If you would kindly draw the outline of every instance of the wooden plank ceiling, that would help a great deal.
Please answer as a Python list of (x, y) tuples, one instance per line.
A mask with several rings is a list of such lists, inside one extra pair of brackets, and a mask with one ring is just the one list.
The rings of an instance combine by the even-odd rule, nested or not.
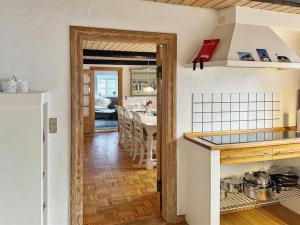
[(85, 49), (103, 50), (116, 51), (121, 51), (140, 52), (156, 52), (156, 45), (152, 43), (137, 43), (131, 42), (133, 43), (117, 42), (97, 41), (90, 41), (84, 40), (83, 43), (82, 48)]
[[(222, 9), (235, 6), (240, 6), (252, 8), (268, 10), (287, 13), (300, 14), (300, 6), (299, 2), (297, 8), (297, 1), (279, 1), (281, 0), (273, 1), (265, 1), (237, 0), (145, 0), (147, 1), (151, 1), (163, 3), (174, 4), (189, 6), (198, 7), (217, 9), (219, 10)], [(275, 3), (270, 3), (272, 2), (277, 2)]]
[[(156, 61), (156, 44), (150, 43), (133, 43), (135, 42), (129, 43), (122, 42), (100, 41), (90, 41), (84, 40), (82, 44), (82, 49), (84, 54), (83, 57), (83, 64), (91, 64), (114, 65), (155, 65)], [(97, 51), (90, 51), (95, 50)]]

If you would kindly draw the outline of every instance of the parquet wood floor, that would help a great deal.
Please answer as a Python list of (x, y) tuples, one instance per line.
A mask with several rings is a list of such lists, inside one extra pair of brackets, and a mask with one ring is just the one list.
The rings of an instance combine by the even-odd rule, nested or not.
[(111, 133), (101, 133), (85, 136), (84, 141), (84, 191), (83, 195), (84, 199), (83, 203), (84, 211), (84, 225), (111, 225), (124, 224), (140, 220), (159, 217), (159, 210), (156, 189), (156, 170), (151, 170), (139, 169), (133, 166), (134, 164), (130, 158), (128, 153), (120, 149), (118, 143), (118, 132)]

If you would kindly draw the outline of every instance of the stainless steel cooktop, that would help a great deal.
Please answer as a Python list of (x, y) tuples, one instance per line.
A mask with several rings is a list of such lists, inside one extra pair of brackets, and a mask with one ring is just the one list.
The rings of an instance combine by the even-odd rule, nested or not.
[(300, 134), (295, 131), (280, 131), (276, 132), (262, 132), (252, 133), (234, 134), (224, 135), (204, 136), (200, 136), (199, 138), (203, 140), (207, 141), (213, 144), (219, 145), (226, 144), (236, 144), (243, 143), (260, 142), (269, 141), (280, 140), (298, 138), (300, 138)]

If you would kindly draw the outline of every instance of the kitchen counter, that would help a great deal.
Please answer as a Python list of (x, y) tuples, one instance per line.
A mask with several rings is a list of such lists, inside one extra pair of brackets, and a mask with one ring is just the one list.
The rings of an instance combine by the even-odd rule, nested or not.
[(300, 144), (300, 133), (298, 137), (294, 135), (287, 136), (282, 138), (278, 137), (272, 140), (267, 138), (266, 140), (255, 141), (247, 142), (247, 141), (236, 143), (219, 143), (217, 144), (212, 142), (204, 139), (208, 139), (213, 136), (217, 138), (221, 136), (225, 137), (226, 136), (249, 135), (263, 133), (272, 133), (288, 132), (290, 131), (296, 134), (296, 127), (288, 127), (286, 128), (276, 128), (268, 129), (246, 130), (231, 131), (211, 132), (189, 132), (184, 134), (184, 138), (189, 141), (199, 145), (203, 147), (208, 150), (220, 150), (220, 151), (232, 149), (251, 148), (257, 147), (272, 146), (279, 145), (296, 144)]
[[(271, 166), (293, 166), (300, 174), (300, 134), (296, 133), (295, 127), (290, 127), (286, 128), (280, 128), (236, 131), (206, 132), (197, 133), (193, 132), (183, 134), (186, 141), (185, 155), (183, 154), (186, 165), (183, 169), (183, 174), (185, 174), (186, 192), (187, 212), (186, 217), (190, 224), (220, 225), (220, 218), (221, 214), (265, 206), (257, 204), (245, 204), (241, 201), (241, 197), (234, 196), (233, 205), (221, 204), (220, 197), (220, 180), (225, 177), (230, 176), (235, 176), (239, 177), (247, 171), (258, 171), (262, 169), (266, 170)], [(266, 204), (282, 203), (284, 206), (300, 215), (300, 185), (296, 192), (284, 193), (287, 198), (277, 195), (276, 201), (263, 203)], [(241, 138), (237, 140), (238, 135), (248, 136), (248, 140)], [(265, 139), (261, 139), (259, 134), (267, 134)], [(230, 137), (224, 139), (220, 137), (226, 136)], [(227, 206), (231, 209), (226, 208)]]

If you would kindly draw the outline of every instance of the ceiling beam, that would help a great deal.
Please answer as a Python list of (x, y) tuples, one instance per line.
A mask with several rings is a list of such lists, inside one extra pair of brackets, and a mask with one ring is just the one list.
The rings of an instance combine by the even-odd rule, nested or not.
[(108, 57), (123, 58), (142, 59), (156, 59), (156, 53), (148, 52), (141, 52), (123, 51), (118, 51), (100, 50), (88, 49), (84, 49), (83, 52), (83, 56), (89, 56)]
[(255, 0), (257, 1), (265, 3), (269, 3), (281, 5), (288, 6), (296, 7), (300, 7), (300, 0)]
[(156, 61), (151, 60), (151, 61), (132, 60), (111, 60), (93, 59), (83, 59), (83, 64), (91, 64), (108, 65), (143, 65), (147, 66), (148, 64), (152, 66), (152, 65), (156, 65)]

